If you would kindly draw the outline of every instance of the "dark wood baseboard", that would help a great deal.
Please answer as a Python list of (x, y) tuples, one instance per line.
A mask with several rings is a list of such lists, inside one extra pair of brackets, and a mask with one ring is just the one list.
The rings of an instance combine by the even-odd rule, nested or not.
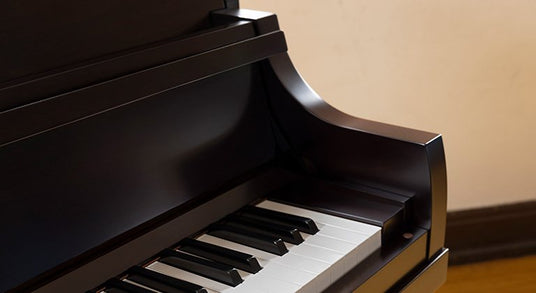
[(446, 246), (451, 249), (449, 264), (454, 265), (506, 257), (512, 257), (536, 253), (536, 201), (469, 210), (452, 212), (447, 213)]

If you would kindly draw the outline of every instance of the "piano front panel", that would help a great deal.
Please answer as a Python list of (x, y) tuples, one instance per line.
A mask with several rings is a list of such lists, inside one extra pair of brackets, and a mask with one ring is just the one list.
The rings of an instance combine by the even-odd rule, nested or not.
[(208, 29), (202, 34), (187, 35), (173, 39), (168, 42), (156, 44), (110, 58), (82, 65), (78, 64), (60, 70), (54, 74), (44, 76), (4, 87), (0, 83), (0, 111), (6, 110), (70, 91), (78, 89), (127, 74), (146, 69), (156, 65), (163, 64), (224, 46), (242, 41), (255, 36), (254, 28), (252, 22), (238, 21), (240, 22), (227, 23)]
[[(0, 215), (2, 239), (11, 239), (0, 244), (0, 275), (10, 275), (14, 280), (5, 284), (6, 288), (35, 276), (77, 256), (82, 253), (197, 197), (216, 190), (239, 174), (245, 174), (275, 158), (275, 147), (265, 94), (262, 89), (258, 66), (246, 66), (133, 103), (94, 116), (5, 146), (0, 149), (1, 205), (7, 207)], [(27, 253), (36, 247), (48, 252), (43, 254)]]

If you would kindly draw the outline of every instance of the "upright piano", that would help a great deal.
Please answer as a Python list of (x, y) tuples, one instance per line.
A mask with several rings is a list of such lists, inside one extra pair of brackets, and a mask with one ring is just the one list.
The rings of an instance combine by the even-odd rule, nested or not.
[(274, 14), (239, 8), (237, 0), (61, 1), (3, 1), (0, 5), (0, 209), (0, 292), (430, 292), (438, 288), (446, 278), (448, 251), (444, 246), (446, 203), (446, 174), (443, 144), (440, 135), (352, 117), (329, 106), (304, 82), (288, 58), (285, 39)]

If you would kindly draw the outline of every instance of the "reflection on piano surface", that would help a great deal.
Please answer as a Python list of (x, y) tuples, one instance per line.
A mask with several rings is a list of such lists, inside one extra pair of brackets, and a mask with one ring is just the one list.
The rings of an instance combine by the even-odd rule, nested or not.
[(445, 162), (441, 135), (351, 117), (327, 105), (301, 78), (288, 58), (285, 39), (274, 14), (238, 9), (238, 1), (131, 1), (127, 10), (121, 3), (98, 0), (85, 5), (61, 0), (53, 7), (44, 3), (25, 5), (10, 1), (0, 4), (0, 45), (3, 49), (3, 71), (0, 75), (0, 234), (0, 292), (257, 292), (422, 292), (435, 290), (445, 279), (448, 251), (444, 246), (446, 199)]

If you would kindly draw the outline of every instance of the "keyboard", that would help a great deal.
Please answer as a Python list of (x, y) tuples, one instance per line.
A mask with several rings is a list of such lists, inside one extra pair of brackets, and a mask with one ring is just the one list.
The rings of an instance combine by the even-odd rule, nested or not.
[(204, 232), (182, 240), (174, 247), (166, 249), (146, 263), (132, 268), (116, 278), (109, 280), (97, 289), (88, 292), (109, 293), (137, 292), (146, 293), (156, 292), (175, 293), (184, 292), (207, 293), (223, 292), (227, 293), (304, 292), (321, 292), (381, 246), (381, 228), (368, 224), (268, 200), (265, 200), (255, 205), (246, 207), (220, 221), (209, 226)]

